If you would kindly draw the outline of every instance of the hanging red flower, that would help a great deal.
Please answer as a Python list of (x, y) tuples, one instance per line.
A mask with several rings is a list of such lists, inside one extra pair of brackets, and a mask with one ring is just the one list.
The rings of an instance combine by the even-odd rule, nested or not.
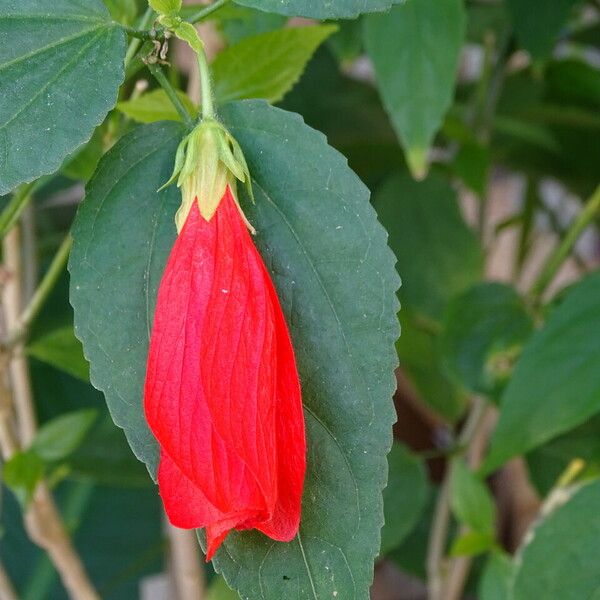
[[(280, 304), (268, 272), (252, 240), (230, 184), (229, 170), (223, 168), (220, 126), (198, 132), (184, 142), (204, 151), (200, 155), (192, 150), (199, 167), (178, 159), (185, 199), (176, 219), (180, 233), (173, 247), (159, 289), (149, 352), (145, 389), (145, 412), (150, 427), (160, 444), (159, 488), (169, 520), (180, 528), (206, 528), (208, 561), (231, 530), (257, 529), (275, 540), (290, 541), (298, 533), (305, 468), (306, 443), (299, 381), (292, 345)], [(247, 168), (239, 156), (239, 147), (227, 136), (226, 146), (236, 152), (236, 160), (247, 178)], [(204, 200), (200, 195), (190, 198), (195, 191), (210, 196)]]

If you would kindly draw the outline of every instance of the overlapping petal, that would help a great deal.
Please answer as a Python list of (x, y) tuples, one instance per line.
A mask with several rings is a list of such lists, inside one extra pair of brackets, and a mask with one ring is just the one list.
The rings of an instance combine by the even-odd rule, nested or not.
[(228, 187), (215, 215), (207, 222), (194, 203), (172, 250), (159, 291), (150, 346), (145, 389), (145, 409), (148, 422), (161, 446), (161, 459), (158, 477), (160, 490), (168, 516), (174, 525), (186, 528), (206, 527), (209, 559), (230, 530), (256, 528), (276, 540), (289, 541), (298, 531), (305, 466), (305, 434), (298, 375), (288, 330), (273, 284), (248, 232)]

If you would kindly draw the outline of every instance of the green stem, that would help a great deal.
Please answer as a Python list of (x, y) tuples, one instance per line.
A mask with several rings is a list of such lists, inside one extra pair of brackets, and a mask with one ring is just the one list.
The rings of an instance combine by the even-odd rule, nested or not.
[(202, 115), (203, 119), (209, 119), (214, 118), (214, 109), (210, 72), (205, 52), (203, 51), (197, 54), (199, 69), (201, 86), (202, 104)]
[(54, 288), (66, 265), (72, 245), (72, 239), (70, 235), (67, 235), (53, 258), (51, 263), (30, 301), (19, 318), (18, 324), (15, 330), (9, 332), (6, 345), (10, 347), (20, 340), (27, 332), (29, 327), (39, 313), (48, 297)]
[(572, 249), (583, 231), (589, 226), (600, 211), (600, 186), (598, 186), (594, 193), (588, 201), (583, 209), (571, 225), (562, 241), (552, 253), (547, 260), (532, 288), (530, 294), (535, 303), (543, 296), (543, 295), (564, 262), (569, 256)]
[(220, 8), (226, 4), (230, 0), (217, 0), (209, 6), (201, 10), (200, 10), (189, 18), (188, 21), (193, 24), (197, 23), (203, 20)]
[(14, 193), (10, 201), (0, 215), (0, 239), (4, 238), (6, 234), (15, 224), (33, 196), (33, 193), (48, 181), (49, 177), (42, 177), (36, 181), (20, 186)]
[[(148, 34), (148, 38), (142, 38), (135, 36), (131, 41), (127, 50), (124, 63), (127, 68), (141, 45), (142, 39), (149, 39), (149, 34), (147, 31), (144, 33)], [(138, 26), (140, 30), (146, 29), (150, 24), (154, 16), (154, 12), (152, 8), (149, 7), (144, 14), (141, 19)], [(129, 32), (127, 28), (125, 30)]]
[(148, 68), (157, 81), (166, 93), (187, 127), (190, 128), (193, 126), (193, 121), (191, 116), (185, 107), (175, 90), (162, 71), (157, 65), (152, 64), (148, 64)]

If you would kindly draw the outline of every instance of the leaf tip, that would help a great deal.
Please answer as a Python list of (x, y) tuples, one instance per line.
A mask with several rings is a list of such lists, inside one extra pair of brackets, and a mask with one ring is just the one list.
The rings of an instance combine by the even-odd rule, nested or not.
[(420, 147), (415, 147), (406, 151), (406, 160), (411, 174), (415, 180), (420, 181), (424, 180), (428, 173), (429, 168), (428, 159), (428, 149)]

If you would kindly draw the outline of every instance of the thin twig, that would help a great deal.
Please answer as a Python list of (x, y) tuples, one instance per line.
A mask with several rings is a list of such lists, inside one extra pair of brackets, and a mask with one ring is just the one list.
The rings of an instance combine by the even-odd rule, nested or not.
[(19, 600), (15, 589), (2, 563), (0, 563), (0, 600)]
[[(428, 587), (430, 600), (448, 600), (444, 594), (444, 583), (446, 571), (444, 560), (445, 551), (450, 520), (450, 469), (447, 470), (440, 488), (435, 508), (428, 548), (427, 561)], [(467, 419), (457, 441), (457, 445), (467, 447), (473, 438), (485, 412), (486, 400), (481, 397), (475, 397)]]
[[(135, 37), (130, 43), (127, 50), (124, 62), (125, 67), (127, 68), (141, 45), (142, 41), (139, 37)], [(148, 7), (146, 11), (142, 17), (138, 25), (139, 29), (145, 29), (149, 26), (152, 21), (154, 14), (153, 8)]]
[[(24, 515), (25, 528), (30, 539), (47, 552), (58, 572), (71, 598), (78, 600), (98, 600), (99, 597), (86, 573), (80, 558), (75, 551), (54, 501), (45, 483), (40, 482)], [(30, 445), (36, 434), (36, 421), (27, 364), (20, 345), (10, 349), (3, 348), (0, 357), (0, 450), (5, 461), (10, 459), (19, 449)], [(18, 323), (24, 321), (19, 315), (22, 304), (21, 285), (22, 281), (19, 228), (15, 226), (3, 240), (5, 267), (11, 276), (3, 290), (4, 326), (10, 331), (18, 330)], [(50, 290), (49, 283), (43, 281), (44, 293), (35, 293), (32, 299), (33, 306), (30, 312), (34, 316), (41, 305)], [(15, 435), (14, 420), (20, 436)], [(11, 388), (7, 385), (10, 378)]]
[(175, 596), (180, 600), (203, 600), (205, 587), (204, 572), (201, 563), (198, 541), (194, 530), (184, 530), (174, 527), (165, 516), (165, 529), (169, 540), (170, 556), (170, 570), (176, 592)]
[(3, 238), (6, 234), (15, 224), (24, 208), (25, 208), (31, 199), (35, 183), (29, 183), (22, 186), (14, 192), (8, 204), (0, 215), (0, 238)]
[(595, 191), (582, 210), (572, 223), (562, 241), (552, 253), (549, 257), (532, 287), (530, 295), (534, 302), (538, 302), (545, 292), (564, 262), (569, 256), (572, 249), (582, 233), (593, 221), (600, 211), (600, 186), (598, 186)]
[(157, 65), (147, 64), (150, 71), (167, 95), (181, 117), (187, 127), (190, 128), (193, 126), (193, 121), (191, 116), (175, 90), (162, 71)]

